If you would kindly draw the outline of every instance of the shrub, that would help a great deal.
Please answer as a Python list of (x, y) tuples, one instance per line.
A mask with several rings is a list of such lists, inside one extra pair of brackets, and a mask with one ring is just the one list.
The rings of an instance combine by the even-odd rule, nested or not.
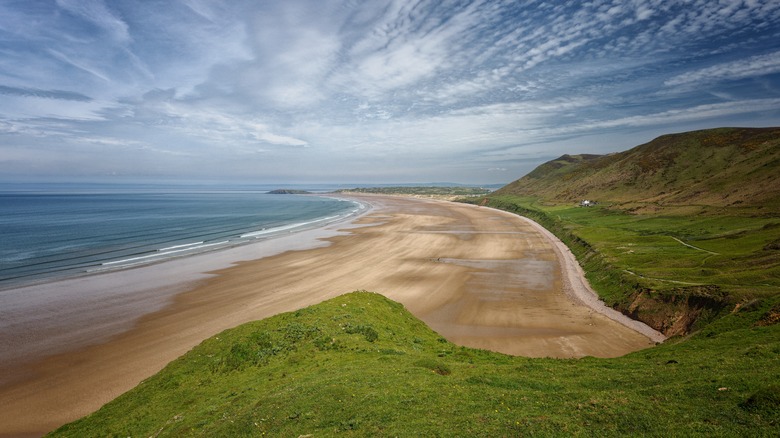
[(344, 327), (346, 333), (351, 334), (362, 334), (368, 342), (375, 342), (379, 336), (375, 329), (369, 325), (359, 325), (353, 326), (348, 323)]
[(760, 389), (753, 394), (744, 402), (740, 406), (744, 409), (751, 412), (759, 414), (764, 414), (778, 416), (780, 415), (780, 385), (771, 385)]
[(451, 370), (448, 365), (445, 364), (432, 359), (422, 359), (414, 363), (414, 365), (420, 367), (424, 368), (429, 369), (437, 374), (445, 376), (451, 374)]

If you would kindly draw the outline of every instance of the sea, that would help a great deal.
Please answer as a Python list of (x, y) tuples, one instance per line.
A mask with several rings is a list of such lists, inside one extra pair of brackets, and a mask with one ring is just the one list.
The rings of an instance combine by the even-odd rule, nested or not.
[(362, 208), (360, 204), (322, 193), (318, 195), (268, 194), (269, 188), (155, 187), (124, 185), (102, 186), (98, 185), (34, 186), (0, 186), (0, 290), (15, 288), (34, 283), (128, 268), (240, 245), (335, 222), (356, 213)]

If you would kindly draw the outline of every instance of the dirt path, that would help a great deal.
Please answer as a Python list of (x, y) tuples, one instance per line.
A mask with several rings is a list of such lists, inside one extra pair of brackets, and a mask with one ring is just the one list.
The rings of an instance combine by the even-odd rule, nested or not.
[(719, 253), (711, 251), (701, 248), (688, 244), (677, 238), (672, 236), (668, 236), (670, 237), (674, 240), (683, 245), (692, 249), (704, 252), (713, 255), (720, 255)]

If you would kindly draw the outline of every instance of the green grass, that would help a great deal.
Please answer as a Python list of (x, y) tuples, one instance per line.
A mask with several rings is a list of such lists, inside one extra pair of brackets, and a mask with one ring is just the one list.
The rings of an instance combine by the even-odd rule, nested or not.
[(571, 224), (571, 231), (594, 245), (612, 263), (621, 268), (629, 270), (645, 277), (654, 288), (675, 282), (701, 284), (716, 284), (740, 294), (763, 295), (776, 292), (780, 285), (780, 253), (762, 249), (770, 242), (780, 238), (780, 227), (771, 227), (780, 223), (780, 219), (761, 217), (711, 216), (665, 216), (631, 215), (606, 209), (602, 207), (590, 208), (569, 207), (555, 212), (563, 221)]
[(658, 208), (653, 213), (620, 204), (602, 203), (594, 207), (583, 208), (571, 203), (551, 203), (537, 198), (498, 194), (476, 200), (465, 201), (495, 207), (526, 216), (540, 223), (562, 240), (573, 252), (582, 266), (589, 281), (605, 303), (671, 336), (687, 334), (726, 314), (740, 303), (780, 296), (780, 217), (766, 214), (755, 208), (724, 208), (710, 209), (695, 206), (696, 214), (680, 207)]
[(777, 382), (780, 378), (780, 325), (757, 326), (779, 300), (764, 299), (719, 320), (695, 336), (614, 359), (555, 360), (514, 357), (456, 346), (444, 340), (405, 310), (401, 305), (376, 294), (361, 292), (341, 296), (315, 306), (240, 326), (207, 340), (151, 378), (88, 417), (60, 428), (52, 436), (356, 436), (775, 436), (780, 425), (780, 405)]
[[(564, 156), (540, 166), (531, 173), (484, 198), (491, 206), (529, 216), (553, 232), (572, 249), (592, 285), (606, 303), (668, 334), (685, 334), (717, 318), (739, 303), (779, 295), (780, 284), (780, 128), (719, 128), (663, 136), (623, 152), (601, 156)], [(599, 201), (598, 207), (580, 208), (575, 205), (585, 199)]]
[(497, 207), (523, 213), (534, 213), (557, 229), (559, 234), (568, 234), (583, 241), (603, 258), (615, 271), (632, 273), (638, 285), (660, 290), (686, 285), (716, 285), (738, 300), (776, 295), (780, 289), (780, 251), (766, 247), (780, 238), (780, 218), (771, 216), (748, 216), (722, 209), (716, 214), (683, 215), (633, 214), (608, 205), (585, 208), (572, 205), (544, 205), (534, 199), (505, 195), (491, 198)]
[(721, 128), (661, 136), (650, 142), (619, 153), (600, 156), (564, 156), (541, 165), (524, 177), (499, 190), (500, 194), (535, 196), (550, 200), (576, 202), (584, 199), (609, 200), (614, 202), (635, 203), (635, 207), (652, 211), (658, 206), (694, 207), (699, 206), (736, 208), (749, 207), (768, 215), (780, 209), (780, 193), (776, 188), (780, 182), (778, 167), (780, 163), (780, 128)]

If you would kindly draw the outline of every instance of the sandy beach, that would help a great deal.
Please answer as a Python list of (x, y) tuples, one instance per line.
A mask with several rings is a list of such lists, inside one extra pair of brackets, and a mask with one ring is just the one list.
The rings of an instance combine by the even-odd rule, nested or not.
[[(184, 259), (103, 276), (85, 277), (69, 289), (98, 286), (112, 291), (111, 299), (56, 313), (57, 327), (41, 328), (39, 336), (3, 341), (17, 346), (16, 355), (3, 355), (0, 370), (6, 377), (0, 384), (0, 436), (38, 436), (93, 411), (156, 372), (206, 338), (237, 325), (317, 303), (338, 295), (360, 289), (376, 292), (400, 302), (440, 334), (457, 344), (532, 357), (615, 357), (647, 347), (664, 338), (648, 328), (605, 310), (586, 285), (571, 254), (534, 225), (515, 215), (476, 206), (399, 197), (354, 196), (373, 207), (351, 223), (335, 224), (302, 236), (275, 239), (237, 249), (234, 262), (214, 255), (197, 259)], [(3, 337), (11, 338), (27, 329), (21, 324), (3, 328)], [(52, 305), (61, 307), (69, 301), (64, 298)], [(178, 269), (190, 272), (177, 276)]]

